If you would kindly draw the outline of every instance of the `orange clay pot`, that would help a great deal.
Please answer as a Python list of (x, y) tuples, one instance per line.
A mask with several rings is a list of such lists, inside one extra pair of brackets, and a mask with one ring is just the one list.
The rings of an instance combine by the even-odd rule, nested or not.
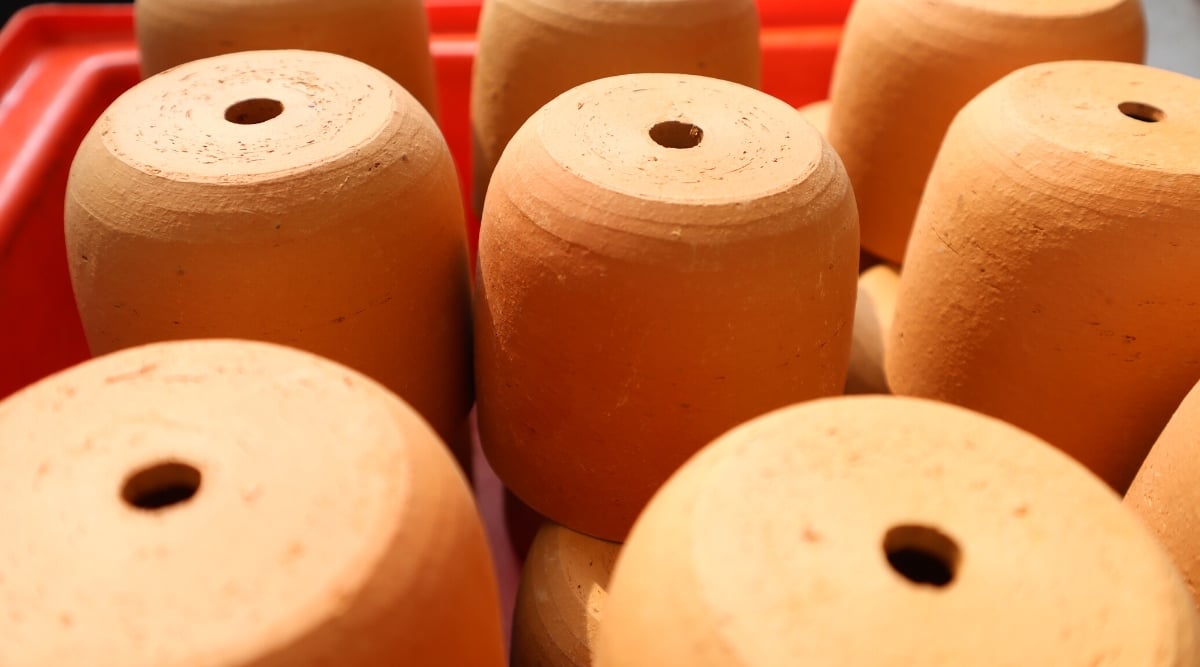
[(450, 152), (429, 114), (398, 85), (377, 70), (338, 55), (302, 51), (243, 52), (189, 63), (142, 82), (113, 102), (85, 138), (72, 165), (66, 200), (66, 236), (72, 281), (91, 350), (97, 354), (156, 340), (229, 336), (271, 341), (305, 349), (357, 368), (389, 387), (420, 411), (446, 441), (465, 444), (465, 420), (471, 405), (469, 271), (462, 204)]
[(542, 515), (587, 534), (618, 542), (659, 484), (710, 438), (739, 422), (785, 404), (840, 392), (850, 349), (858, 239), (854, 200), (837, 157), (818, 133), (784, 102), (736, 84), (682, 74), (637, 74), (584, 84), (548, 104), (517, 133), (497, 168), (480, 235), (475, 357), (481, 439), (489, 460), (509, 488)]
[(1034, 65), (1006, 77), (973, 100), (956, 118), (932, 172), (903, 271), (886, 361), (888, 382), (894, 393), (927, 397), (962, 405), (1020, 426), (1060, 447), (1123, 493), (1177, 405), (1200, 376), (1200, 316), (1195, 287), (1200, 284), (1200, 167), (1192, 156), (1200, 153), (1200, 80), (1139, 65), (1079, 61)]
[(650, 74), (607, 78), (575, 88), (544, 107), (516, 135), (499, 164), (482, 224), (475, 314), (479, 428), (485, 453), (504, 483), (535, 510), (578, 532), (619, 542), (655, 489), (685, 460), (711, 438), (740, 421), (792, 402), (841, 392), (847, 366), (854, 305), (858, 235), (853, 196), (836, 154), (795, 109), (764, 93), (729, 82), (686, 75)]
[(588, 537), (552, 523), (545, 523), (537, 534), (524, 565), (514, 614), (511, 659), (511, 667), (591, 667), (593, 641), (602, 617), (609, 579), (621, 545)]
[(823, 100), (803, 106), (798, 109), (802, 116), (819, 131), (824, 135), (827, 133), (831, 109), (831, 102), (828, 100)]
[(1200, 385), (1196, 385), (1184, 400), (1154, 445), (1125, 496), (1125, 504), (1142, 517), (1173, 557), (1184, 576), (1195, 601), (1200, 605), (1200, 489), (1197, 485), (1197, 463), (1200, 450)]
[(577, 85), (608, 76), (642, 72), (688, 73), (724, 79), (757, 88), (761, 78), (758, 13), (756, 0), (484, 0), (478, 32), (478, 54), (473, 72), (470, 116), (473, 136), (473, 195), (475, 212), (481, 212), (491, 175), (506, 145), (525, 121), (544, 104)]
[(596, 666), (789, 667), (800, 665), (958, 666), (991, 667), (1014, 665), (1181, 667), (1200, 661), (1199, 620), (1176, 570), (1151, 535), (1104, 484), (1051, 446), (1007, 424), (947, 404), (891, 397), (848, 397), (810, 402), (765, 415), (722, 436), (693, 458), (662, 488), (639, 519), (617, 561), (595, 646)]
[(0, 662), (7, 665), (162, 667), (309, 667), (315, 665), (395, 666), (398, 655), (411, 664), (499, 667), (505, 663), (498, 595), (485, 535), (466, 483), (435, 434), (418, 414), (383, 387), (346, 367), (279, 345), (227, 340), (157, 343), (113, 353), (48, 378), (0, 402), (0, 523), (14, 528), (0, 544), (0, 613), (6, 620)]
[(1087, 59), (1141, 62), (1145, 51), (1145, 29), (1139, 0), (859, 0), (851, 7), (830, 88), (832, 107), (828, 138), (844, 161), (858, 198), (862, 221), (862, 244), (871, 253), (896, 264), (902, 261), (915, 214), (933, 161), (949, 124), (959, 109), (984, 88), (1013, 70), (1035, 63), (1071, 59)]
[(301, 49), (337, 53), (372, 65), (397, 81), (431, 112), (436, 113), (436, 88), (425, 5), (420, 0), (134, 0), (136, 34), (144, 75), (149, 76), (188, 61), (239, 51), (275, 49)]
[(885, 345), (894, 315), (899, 276), (895, 269), (887, 265), (876, 265), (861, 274), (859, 278), (850, 360), (845, 389), (846, 394), (877, 393), (890, 394), (884, 370), (884, 357)]

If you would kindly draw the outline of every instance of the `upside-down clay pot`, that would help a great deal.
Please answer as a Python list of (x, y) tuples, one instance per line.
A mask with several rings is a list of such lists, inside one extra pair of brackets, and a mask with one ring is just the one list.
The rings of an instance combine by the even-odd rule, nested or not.
[(859, 278), (849, 366), (845, 386), (845, 394), (875, 393), (884, 394), (889, 393), (884, 367), (885, 346), (894, 316), (896, 296), (900, 276), (892, 266), (881, 264), (872, 267), (861, 274)]
[(1197, 463), (1200, 457), (1200, 385), (1196, 385), (1184, 400), (1152, 448), (1125, 496), (1124, 503), (1145, 521), (1168, 551), (1181, 571), (1196, 603), (1200, 606), (1200, 489), (1197, 484)]
[(66, 237), (72, 282), (90, 347), (94, 355), (156, 340), (219, 337), (265, 340), (298, 347), (347, 364), (385, 384), (421, 412), (442, 436), (465, 454), (466, 417), (472, 402), (470, 359), (470, 282), (463, 207), (450, 152), (432, 119), (415, 99), (378, 70), (338, 55), (300, 51), (264, 51), (231, 54), (188, 63), (141, 82), (112, 103), (87, 135), (72, 163), (66, 198)]
[(398, 82), (424, 105), (432, 115), (437, 113), (437, 95), (425, 3), (420, 0), (186, 0), (134, 0), (136, 37), (144, 76), (149, 76), (186, 62), (238, 51), (281, 49), (299, 49), (337, 53), (374, 66)]
[(5, 620), (0, 662), (13, 665), (160, 667), (306, 667), (335, 664), (384, 667), (402, 657), (411, 664), (502, 667), (504, 652), (497, 587), (482, 525), (465, 480), (436, 435), (419, 414), (377, 383), (337, 363), (275, 344), (217, 339), (151, 344), (106, 355), (43, 380), (0, 402), (0, 524), (9, 528), (0, 546), (0, 612)]
[(847, 366), (854, 306), (858, 234), (854, 199), (836, 154), (794, 108), (757, 90), (724, 81), (687, 75), (645, 74), (607, 78), (579, 86), (546, 105), (517, 133), (497, 168), (481, 228), (475, 309), (479, 430), (485, 453), (504, 483), (535, 510), (565, 526), (602, 539), (620, 541), (651, 494), (685, 459), (722, 431), (753, 416), (793, 402), (841, 392)]
[(790, 667), (795, 665), (978, 666), (1018, 665), (1180, 667), (1200, 661), (1199, 620), (1177, 571), (1150, 533), (1103, 483), (1053, 447), (1010, 425), (951, 405), (879, 395), (818, 400), (780, 410), (733, 429), (705, 448), (664, 485), (639, 519), (617, 559), (595, 645), (596, 666)]
[[(805, 119), (824, 135), (827, 135), (831, 108), (830, 100), (821, 100), (799, 107), (798, 110)], [(859, 271), (864, 271), (879, 264), (879, 259), (860, 249)], [(861, 364), (856, 360), (859, 355), (857, 342), (851, 356), (851, 367)], [(860, 304), (856, 309), (856, 319), (863, 308)], [(862, 286), (860, 283), (859, 300), (862, 300)]]
[(524, 563), (514, 614), (510, 665), (514, 667), (591, 667), (593, 663), (593, 642), (602, 617), (610, 577), (620, 548), (619, 544), (588, 537), (547, 521), (539, 531)]
[(1200, 282), (1200, 167), (1193, 156), (1200, 153), (1200, 81), (1183, 75), (1132, 64), (1073, 61), (1035, 65), (1011, 74), (974, 99), (955, 119), (933, 169), (902, 274), (885, 362), (887, 380), (894, 393), (927, 397), (957, 404), (1009, 421), (1057, 445), (1123, 493), (1161, 430), (1200, 374), (1200, 317), (1196, 289)]
[(827, 137), (844, 161), (855, 190), (861, 214), (863, 247), (872, 254), (894, 263), (900, 264), (927, 177), (948, 125), (960, 108), (987, 86), (1012, 71), (1039, 62), (1078, 59), (1142, 62), (1145, 50), (1145, 27), (1139, 0), (927, 0), (921, 3), (904, 0), (858, 0), (851, 7), (831, 82), (831, 118)]
[(484, 0), (478, 31), (478, 52), (472, 80), (471, 109), (474, 209), (480, 213), (493, 170), (509, 140), (533, 113), (563, 92), (592, 80), (629, 73), (652, 72), (688, 73), (724, 79), (758, 88), (761, 78), (760, 24), (756, 0)]
[(801, 107), (798, 109), (802, 116), (819, 131), (823, 134), (827, 133), (831, 108), (831, 104), (829, 100), (821, 100)]

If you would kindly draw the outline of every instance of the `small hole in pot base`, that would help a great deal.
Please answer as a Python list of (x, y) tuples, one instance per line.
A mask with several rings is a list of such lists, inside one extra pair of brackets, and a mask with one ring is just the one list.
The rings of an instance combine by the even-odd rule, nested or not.
[(883, 547), (888, 562), (895, 572), (914, 584), (941, 587), (949, 585), (954, 579), (960, 558), (960, 550), (954, 540), (932, 527), (917, 525), (903, 525), (890, 528), (885, 537)]
[(173, 460), (152, 465), (137, 471), (129, 476), (124, 483), (121, 494), (125, 502), (136, 508), (149, 511), (159, 511), (190, 500), (197, 492), (201, 484), (201, 471), (190, 465)]
[(262, 98), (254, 98), (238, 102), (225, 109), (225, 119), (234, 124), (249, 125), (263, 123), (280, 115), (284, 108), (280, 101)]
[(692, 148), (700, 144), (703, 138), (703, 133), (702, 129), (693, 124), (676, 121), (667, 121), (656, 124), (651, 128), (649, 133), (652, 139), (661, 146), (674, 149), (685, 149)]
[(1126, 116), (1142, 122), (1151, 123), (1160, 122), (1166, 118), (1165, 112), (1158, 108), (1148, 104), (1137, 102), (1123, 102), (1118, 105), (1119, 111)]

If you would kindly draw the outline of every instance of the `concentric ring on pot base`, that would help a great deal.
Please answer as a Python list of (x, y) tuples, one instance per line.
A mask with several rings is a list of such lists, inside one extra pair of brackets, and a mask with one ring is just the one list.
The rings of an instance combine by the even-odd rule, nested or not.
[(620, 548), (619, 544), (588, 537), (547, 521), (542, 525), (525, 560), (513, 620), (511, 667), (591, 667), (594, 637), (602, 620), (609, 581)]

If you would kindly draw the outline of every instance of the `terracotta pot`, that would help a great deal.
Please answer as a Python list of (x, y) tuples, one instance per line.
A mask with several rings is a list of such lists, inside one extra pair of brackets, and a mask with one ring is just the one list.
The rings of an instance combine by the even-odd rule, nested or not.
[(434, 433), (417, 413), (378, 384), (340, 364), (279, 345), (229, 340), (157, 343), (106, 355), (46, 379), (0, 402), (0, 522), (17, 528), (0, 545), (4, 574), (0, 613), (7, 619), (1, 656), (12, 665), (162, 667), (293, 667), (339, 664), (382, 667), (402, 656), (412, 664), (498, 667), (505, 664), (498, 595), (485, 535), (466, 482)]
[(1145, 28), (1139, 0), (932, 0), (916, 3), (903, 0), (858, 0), (852, 6), (835, 66), (831, 88), (832, 113), (827, 136), (844, 161), (860, 203), (863, 247), (893, 264), (902, 262), (918, 204), (937, 150), (954, 115), (976, 94), (1008, 73), (1034, 63), (1074, 59), (1086, 59), (1142, 62), (1145, 50)]
[(511, 667), (591, 667), (593, 641), (602, 616), (610, 576), (620, 548), (619, 544), (591, 538), (552, 523), (545, 523), (539, 531), (524, 565), (514, 614), (511, 659)]
[(1197, 487), (1196, 469), (1200, 447), (1200, 385), (1196, 385), (1184, 400), (1154, 445), (1125, 496), (1125, 504), (1142, 517), (1168, 551), (1183, 574), (1194, 600), (1200, 606), (1200, 531), (1200, 491)]
[(525, 121), (544, 104), (577, 85), (605, 77), (638, 72), (688, 73), (729, 80), (758, 88), (761, 77), (758, 9), (754, 0), (484, 0), (478, 31), (478, 53), (473, 73), (470, 114), (473, 138), (473, 195), (475, 212), (481, 212), (491, 175), (506, 145)]
[(337, 53), (372, 65), (397, 81), (432, 113), (437, 111), (436, 88), (426, 12), (423, 0), (192, 0), (134, 0), (136, 34), (144, 75), (149, 76), (188, 61), (239, 51), (278, 49), (301, 49)]
[(798, 109), (804, 118), (818, 130), (823, 134), (827, 133), (831, 108), (831, 102), (828, 100), (822, 100), (803, 106)]
[(849, 367), (845, 387), (845, 394), (875, 393), (880, 394), (890, 393), (884, 370), (884, 356), (885, 346), (894, 316), (896, 296), (899, 283), (899, 273), (890, 265), (876, 265), (861, 274), (859, 278)]
[(517, 133), (498, 166), (482, 224), (475, 313), (479, 427), (484, 451), (504, 483), (536, 511), (576, 531), (620, 542), (640, 509), (665, 477), (708, 440), (740, 421), (792, 402), (841, 392), (848, 360), (857, 262), (857, 222), (853, 196), (836, 154), (794, 108), (766, 94), (733, 83), (688, 75), (648, 74), (608, 78), (577, 87), (544, 107)]
[(1123, 492), (1176, 406), (1200, 376), (1200, 314), (1194, 289), (1200, 281), (1200, 170), (1191, 156), (1200, 146), (1200, 80), (1147, 67), (1120, 63), (1064, 62), (1033, 66), (1010, 75), (973, 100), (955, 120), (933, 170), (902, 275), (886, 362), (887, 379), (894, 393), (936, 398), (995, 416), (1027, 429), (1061, 448)]
[(687, 463), (658, 493), (637, 522), (617, 561), (595, 646), (596, 666), (783, 667), (793, 665), (1045, 665), (1180, 666), (1200, 661), (1200, 622), (1175, 568), (1150, 534), (1103, 483), (1051, 446), (1007, 424), (956, 407), (929, 401), (873, 396), (821, 400), (784, 409), (752, 421), (722, 436)]
[(463, 209), (452, 158), (434, 122), (416, 100), (379, 71), (338, 55), (299, 51), (236, 53), (189, 63), (140, 83), (113, 103), (86, 136), (72, 164), (66, 199), (67, 246), (73, 285), (92, 353), (98, 354), (151, 341), (188, 338), (231, 337), (272, 341), (312, 351), (363, 371), (405, 398), (466, 456), (465, 420), (471, 405), (469, 270)]

